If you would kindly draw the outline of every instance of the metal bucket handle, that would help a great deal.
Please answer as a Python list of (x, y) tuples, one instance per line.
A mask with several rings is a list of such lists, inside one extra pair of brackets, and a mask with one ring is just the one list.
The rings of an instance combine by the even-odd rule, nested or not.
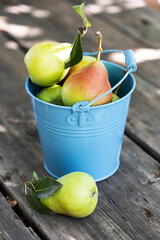
[[(127, 71), (126, 73), (120, 81), (108, 91), (103, 94), (92, 101), (87, 105), (83, 107), (86, 108), (90, 106), (94, 103), (108, 94), (118, 87), (126, 78), (129, 74), (129, 73), (134, 72), (137, 70), (136, 61), (136, 59), (135, 59), (133, 51), (130, 49), (125, 50), (127, 51), (115, 50), (105, 50), (101, 51), (101, 54), (112, 52), (119, 52), (124, 54), (125, 56), (125, 63), (127, 67)], [(85, 52), (87, 53), (83, 54), (89, 56), (93, 55), (97, 55), (98, 52), (89, 53)]]
[[(67, 120), (68, 124), (73, 125), (77, 125), (82, 126), (90, 124), (94, 121), (94, 116), (91, 116), (90, 109), (89, 107), (94, 103), (108, 94), (118, 87), (126, 78), (131, 72), (135, 72), (137, 70), (136, 61), (133, 51), (130, 49), (128, 49), (124, 51), (118, 50), (105, 50), (101, 51), (101, 54), (112, 52), (116, 52), (123, 53), (125, 56), (125, 63), (127, 67), (127, 70), (125, 74), (116, 85), (115, 85), (109, 90), (100, 96), (96, 98), (90, 102), (86, 101), (83, 101), (75, 103), (72, 107), (72, 114), (67, 117)], [(84, 56), (88, 56), (97, 55), (98, 52), (88, 53), (90, 52), (86, 52), (85, 51)]]

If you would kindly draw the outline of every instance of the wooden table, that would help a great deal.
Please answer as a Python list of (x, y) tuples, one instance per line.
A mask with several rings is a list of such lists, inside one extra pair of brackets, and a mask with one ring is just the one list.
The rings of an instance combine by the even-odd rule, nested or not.
[[(119, 0), (105, 1), (99, 0), (87, 1), (86, 10), (88, 18), (92, 23), (92, 29), (88, 31), (83, 41), (84, 51), (95, 51), (97, 44), (94, 34), (99, 29), (103, 34), (103, 49), (118, 49), (125, 50), (129, 48), (133, 49), (137, 60), (138, 70), (134, 74), (137, 84), (131, 100), (130, 108), (122, 147), (120, 168), (112, 177), (98, 183), (99, 199), (97, 208), (89, 217), (82, 219), (76, 219), (60, 215), (48, 216), (40, 215), (28, 206), (24, 194), (24, 186), (20, 179), (21, 173), (25, 173), (29, 179), (35, 170), (41, 177), (48, 176), (43, 166), (43, 158), (30, 101), (24, 86), (27, 73), (23, 60), (26, 50), (36, 42), (44, 40), (52, 40), (62, 42), (73, 42), (77, 29), (81, 24), (81, 20), (71, 7), (81, 1), (57, 0), (40, 0), (36, 1), (30, 0), (1, 0), (0, 6), (0, 138), (0, 239), (25, 240), (33, 239), (76, 240), (88, 240), (92, 239), (103, 240), (107, 239), (112, 240), (128, 239), (145, 240), (160, 240), (160, 116), (160, 14), (146, 5), (144, 1)], [(124, 59), (118, 54), (107, 54), (103, 58), (122, 64)]]

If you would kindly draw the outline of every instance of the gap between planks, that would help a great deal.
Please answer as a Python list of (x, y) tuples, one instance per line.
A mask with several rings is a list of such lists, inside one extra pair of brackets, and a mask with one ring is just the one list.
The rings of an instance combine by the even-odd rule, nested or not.
[(155, 159), (156, 161), (160, 162), (160, 155), (148, 144), (141, 139), (135, 134), (131, 132), (130, 128), (126, 126), (125, 129), (125, 133), (124, 131), (125, 136), (126, 136), (130, 139), (144, 151), (149, 155)]
[(14, 200), (16, 200), (17, 204), (13, 207), (12, 208), (12, 209), (17, 215), (26, 227), (30, 228), (37, 234), (40, 239), (45, 240), (49, 240), (49, 239), (43, 231), (43, 230), (39, 228), (39, 227), (32, 218), (19, 203), (15, 196), (13, 194), (6, 186), (3, 182), (4, 181), (0, 179), (0, 191), (1, 193), (5, 198), (8, 197)]
[[(12, 209), (17, 215), (21, 220), (26, 227), (30, 227), (38, 236), (41, 240), (50, 240), (50, 239), (44, 232), (36, 223), (35, 221), (27, 212), (19, 203), (16, 199), (16, 198), (13, 193), (9, 190), (3, 182), (4, 181), (0, 179), (0, 185), (1, 193), (6, 199), (6, 195), (7, 196), (12, 199), (17, 201), (17, 203)], [(126, 236), (128, 236), (127, 240), (131, 240), (133, 239), (125, 229), (124, 229), (114, 221), (111, 216), (106, 213), (101, 207), (97, 205), (97, 209), (98, 207), (100, 211), (101, 211), (110, 219), (124, 232), (125, 232)]]

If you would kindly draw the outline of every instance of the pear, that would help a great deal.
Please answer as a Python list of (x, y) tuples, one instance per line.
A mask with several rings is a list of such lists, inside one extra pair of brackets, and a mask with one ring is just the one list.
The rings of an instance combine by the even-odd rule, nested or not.
[(62, 87), (58, 85), (52, 85), (54, 86), (44, 88), (38, 93), (37, 98), (38, 98), (43, 101), (50, 103), (56, 104), (58, 105), (62, 105), (61, 93)]
[(89, 174), (82, 172), (74, 172), (67, 174), (57, 180), (57, 181), (63, 185), (60, 189), (59, 189), (52, 195), (45, 199), (41, 199), (41, 204), (47, 208), (55, 212), (56, 213), (71, 216), (77, 218), (81, 218), (85, 217), (89, 215), (95, 210), (98, 200), (98, 190), (96, 184), (94, 180)]
[(40, 42), (32, 46), (28, 51), (25, 56), (24, 60), (32, 82), (40, 86), (50, 86), (57, 83), (63, 79), (66, 75), (68, 73), (69, 69), (65, 69), (65, 62), (69, 59), (72, 46), (70, 43), (60, 43), (49, 41), (43, 41), (45, 42)]
[[(111, 89), (111, 86), (109, 81), (108, 72), (106, 68), (102, 62), (100, 60), (101, 42), (102, 38), (99, 34), (99, 38), (98, 55), (96, 61), (94, 61), (82, 68), (78, 71), (72, 74), (67, 78), (62, 87), (62, 94), (61, 92), (63, 104), (67, 106), (71, 106), (77, 102), (81, 101), (85, 101), (85, 100), (90, 102), (104, 93)], [(94, 103), (94, 104), (91, 105), (94, 106), (108, 103), (112, 101), (112, 92), (111, 92), (105, 96)]]
[(112, 98), (112, 102), (119, 100), (120, 98), (117, 94), (113, 93)]
[(85, 66), (94, 61), (96, 61), (96, 58), (95, 58), (91, 56), (83, 56), (82, 60), (77, 64), (70, 68), (69, 72), (68, 73), (67, 77), (83, 68)]

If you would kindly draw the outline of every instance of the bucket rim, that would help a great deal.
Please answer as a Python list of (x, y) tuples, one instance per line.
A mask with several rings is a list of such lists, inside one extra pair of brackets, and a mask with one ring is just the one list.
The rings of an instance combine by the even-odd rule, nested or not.
[[(91, 109), (95, 109), (100, 108), (107, 107), (117, 104), (125, 99), (130, 95), (131, 95), (135, 88), (136, 84), (135, 78), (134, 77), (132, 73), (128, 73), (130, 74), (127, 76), (131, 76), (133, 84), (132, 88), (131, 89), (126, 95), (119, 99), (113, 102), (108, 103), (100, 105), (94, 106), (90, 106)], [(37, 101), (43, 104), (45, 104), (51, 107), (54, 107), (64, 109), (72, 109), (72, 105), (71, 107), (69, 106), (63, 106), (50, 103), (43, 101), (39, 99), (34, 95), (33, 95), (29, 89), (28, 85), (30, 80), (30, 76), (28, 76), (25, 82), (25, 87), (28, 94)], [(113, 65), (118, 67), (122, 69), (122, 70), (126, 70), (127, 69), (119, 65), (108, 61), (102, 60), (100, 61), (105, 62), (106, 62)]]

